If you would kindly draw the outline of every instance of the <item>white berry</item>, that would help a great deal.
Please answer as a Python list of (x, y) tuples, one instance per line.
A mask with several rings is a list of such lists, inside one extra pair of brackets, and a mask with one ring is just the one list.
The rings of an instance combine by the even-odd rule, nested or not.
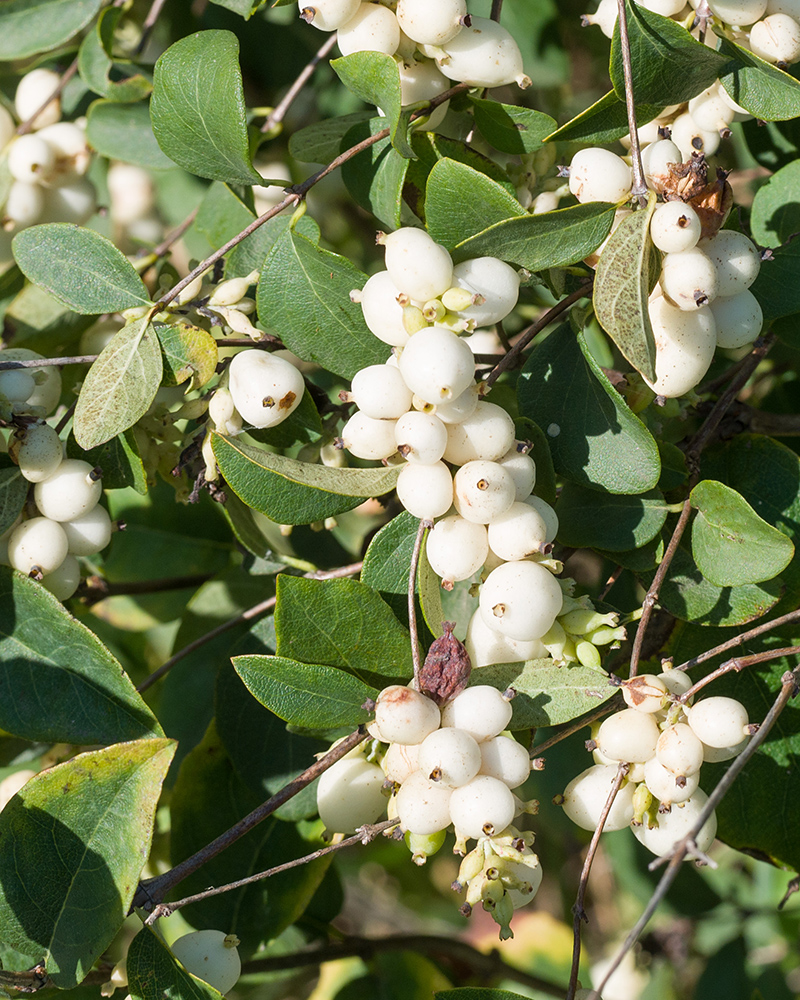
[(660, 734), (658, 727), (652, 716), (632, 709), (625, 709), (606, 718), (601, 725), (595, 737), (596, 744), (607, 758), (622, 762), (644, 762), (655, 755), (657, 742)]
[(653, 757), (644, 764), (644, 781), (652, 795), (660, 802), (667, 804), (684, 802), (693, 795), (699, 786), (699, 770), (689, 775), (683, 775), (682, 778), (673, 771), (664, 767), (657, 758)]
[(495, 462), (506, 454), (514, 443), (515, 431), (513, 419), (503, 408), (493, 403), (480, 401), (476, 406), (472, 414), (459, 423), (451, 423), (447, 425), (447, 446), (444, 454), (445, 460), (453, 464), (462, 465), (474, 460), (483, 460)]
[(582, 203), (601, 201), (615, 203), (621, 202), (629, 196), (632, 183), (631, 169), (623, 159), (612, 152), (599, 147), (590, 147), (577, 152), (572, 159), (569, 170), (569, 190)]
[(557, 580), (549, 570), (534, 561), (506, 562), (492, 571), (481, 588), (480, 597), (480, 611), (487, 625), (515, 639), (527, 641), (541, 638), (552, 626), (563, 604), (563, 595)]
[(529, 505), (516, 500), (504, 513), (494, 518), (488, 526), (488, 539), (491, 550), (503, 560), (511, 561), (524, 559), (528, 556), (543, 550), (547, 536), (547, 526), (541, 515)]
[[(55, 91), (60, 82), (60, 76), (52, 70), (41, 68), (35, 69), (23, 76), (18, 85), (15, 95), (15, 112), (22, 123), (30, 119)], [(37, 116), (32, 124), (36, 130), (59, 121), (61, 114), (60, 98), (51, 99)]]
[(515, 492), (513, 480), (507, 471), (495, 462), (479, 460), (468, 462), (459, 469), (454, 478), (454, 500), (456, 508), (463, 518), (473, 522), (487, 524), (508, 509), (514, 501)]
[(451, 822), (449, 806), (453, 791), (451, 787), (439, 782), (432, 781), (419, 769), (413, 773), (404, 781), (396, 798), (396, 811), (402, 827), (412, 834), (427, 835), (436, 833), (447, 828)]
[[(658, 856), (667, 855), (674, 847), (677, 842), (687, 835), (699, 817), (708, 799), (706, 794), (699, 787), (690, 798), (681, 804), (674, 805), (669, 812), (659, 813), (657, 817), (657, 825), (650, 829), (646, 822), (641, 826), (633, 828), (634, 835), (649, 851)], [(716, 816), (713, 812), (694, 839), (698, 851), (707, 852), (713, 843), (717, 826)]]
[(720, 230), (716, 235), (709, 239), (701, 241), (698, 248), (704, 252), (714, 264), (717, 273), (718, 295), (725, 296), (735, 295), (749, 288), (758, 276), (761, 264), (760, 254), (756, 246), (744, 234), (731, 230)]
[(382, 741), (410, 745), (421, 743), (430, 733), (439, 728), (440, 720), (440, 710), (434, 702), (413, 689), (399, 685), (393, 685), (381, 691), (376, 703), (375, 722)]
[(359, 299), (366, 325), (377, 338), (392, 346), (403, 346), (408, 342), (409, 336), (403, 323), (403, 306), (398, 302), (399, 290), (392, 281), (388, 271), (384, 270), (372, 275), (360, 291)]
[(761, 332), (763, 321), (763, 313), (760, 305), (751, 291), (746, 290), (731, 296), (719, 296), (711, 305), (717, 329), (717, 345), (724, 349), (737, 349), (753, 342)]
[(494, 777), (513, 789), (524, 783), (530, 773), (531, 766), (530, 755), (523, 745), (510, 737), (499, 735), (480, 744), (481, 762), (480, 773)]
[(468, 732), (478, 743), (498, 735), (507, 728), (512, 716), (512, 708), (510, 702), (497, 689), (487, 685), (474, 685), (463, 690), (442, 709), (442, 728), (451, 727)]
[(437, 59), (437, 64), (446, 77), (452, 80), (480, 87), (496, 87), (516, 82), (523, 87), (530, 85), (530, 79), (525, 75), (521, 53), (518, 44), (511, 34), (497, 22), (484, 18), (473, 16), (469, 27), (464, 27), (453, 39), (442, 46), (446, 55)]
[(438, 521), (428, 535), (426, 542), (426, 554), (429, 562), (435, 573), (445, 581), (453, 582), (468, 579), (476, 573), (484, 563), (488, 552), (487, 532), (484, 525), (466, 520), (458, 515), (453, 515)]
[(377, 51), (391, 56), (395, 53), (400, 43), (400, 31), (397, 18), (391, 10), (378, 4), (362, 2), (352, 17), (338, 28), (337, 35), (337, 43), (343, 57), (359, 51)]
[(489, 627), (478, 608), (470, 618), (465, 643), (473, 669), (493, 664), (519, 662), (548, 657), (548, 652), (539, 639), (523, 641), (513, 639)]
[(471, 782), (454, 790), (450, 800), (450, 817), (458, 834), (471, 838), (499, 834), (513, 821), (516, 811), (516, 803), (513, 795), (507, 785), (500, 780), (487, 775), (478, 775)]
[(453, 728), (441, 728), (430, 734), (419, 747), (419, 769), (430, 779), (455, 788), (464, 785), (475, 777), (481, 766), (481, 751), (475, 738), (464, 730)]
[(656, 380), (652, 383), (648, 382), (653, 391), (666, 397), (676, 397), (687, 393), (701, 381), (711, 364), (716, 346), (716, 326), (711, 308), (701, 308), (691, 312), (679, 309), (671, 304), (663, 297), (657, 297), (649, 302), (649, 314), (653, 330), (656, 348)]
[(467, 13), (466, 0), (437, 0), (436, 4), (428, 0), (397, 0), (397, 18), (403, 32), (415, 42), (439, 46), (455, 37), (461, 29), (461, 21)]
[(63, 445), (55, 430), (44, 422), (27, 427), (17, 453), (17, 462), (23, 476), (30, 482), (39, 482), (54, 474), (63, 459)]
[(301, 402), (305, 389), (303, 377), (296, 367), (284, 359), (256, 349), (240, 351), (233, 359), (229, 368), (229, 387), (236, 408), (246, 423), (259, 428), (267, 428), (275, 426), (287, 418)]
[(65, 459), (51, 476), (35, 485), (34, 496), (36, 504), (41, 514), (55, 521), (69, 521), (85, 515), (95, 507), (102, 495), (102, 485), (99, 478), (95, 478), (92, 467), (85, 461), (73, 459)]
[(355, 15), (360, 5), (360, 0), (315, 0), (311, 3), (307, 3), (306, 0), (298, 0), (298, 5), (304, 20), (323, 31), (335, 31)]
[(722, 696), (714, 696), (697, 701), (688, 712), (689, 725), (697, 737), (709, 747), (721, 748), (738, 744), (746, 734), (744, 728), (749, 723), (747, 711), (743, 704), (735, 699)]
[(749, 41), (751, 52), (770, 63), (792, 64), (800, 59), (800, 24), (787, 14), (777, 13), (770, 15), (753, 25), (750, 31)]
[(81, 568), (76, 558), (72, 554), (67, 554), (61, 564), (52, 572), (44, 575), (41, 581), (42, 585), (60, 601), (65, 601), (75, 593), (81, 581)]
[(8, 558), (11, 565), (22, 573), (29, 574), (35, 569), (39, 569), (43, 574), (52, 573), (62, 564), (68, 552), (68, 545), (66, 536), (61, 525), (48, 517), (35, 517), (21, 523), (11, 534), (8, 540)]
[(677, 723), (665, 729), (660, 735), (656, 747), (656, 757), (661, 765), (676, 775), (687, 776), (698, 772), (703, 762), (703, 747), (701, 742), (689, 726), (684, 723)]
[(671, 201), (659, 205), (654, 211), (650, 225), (650, 235), (656, 247), (663, 252), (669, 254), (692, 249), (697, 244), (701, 234), (701, 222), (695, 210), (689, 205), (679, 201)]
[(221, 930), (205, 929), (185, 935), (174, 942), (171, 947), (173, 953), (189, 972), (224, 994), (233, 988), (241, 973), (241, 964), (236, 946), (238, 940), (232, 935), (226, 936)]
[(405, 509), (415, 517), (432, 520), (446, 513), (453, 504), (453, 481), (450, 471), (443, 462), (437, 462), (431, 465), (422, 465), (418, 463), (408, 463), (401, 471), (396, 484), (397, 495)]
[(412, 299), (426, 302), (439, 296), (451, 286), (453, 269), (452, 261), (447, 250), (432, 239), (425, 230), (412, 227), (405, 227), (383, 237), (383, 244), (386, 252), (385, 265), (393, 284)]
[[(596, 828), (618, 773), (617, 765), (596, 764), (581, 773), (569, 783), (563, 794), (563, 808), (568, 817), (580, 828), (592, 831)], [(630, 782), (622, 785), (617, 793), (604, 825), (604, 830), (609, 832), (623, 829), (629, 825), (634, 813), (633, 800), (634, 787)]]
[(477, 327), (491, 326), (505, 318), (514, 308), (518, 300), (520, 279), (517, 271), (505, 262), (494, 257), (482, 257), (464, 261), (453, 268), (453, 286), (483, 297), (484, 302), (471, 305), (458, 311), (466, 318), (474, 320)]
[(332, 833), (352, 834), (360, 826), (375, 822), (384, 812), (387, 800), (382, 793), (384, 774), (380, 767), (360, 757), (339, 759), (321, 775), (317, 787), (317, 806), (320, 817), (328, 831)]
[(62, 526), (67, 536), (70, 553), (79, 556), (88, 556), (93, 555), (105, 548), (110, 543), (113, 527), (108, 511), (99, 503), (91, 511), (76, 519), (62, 522)]

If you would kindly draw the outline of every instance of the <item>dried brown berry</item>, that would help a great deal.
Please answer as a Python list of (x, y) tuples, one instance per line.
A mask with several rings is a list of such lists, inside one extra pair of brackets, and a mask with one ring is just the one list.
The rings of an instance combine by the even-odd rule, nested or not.
[(456, 623), (442, 622), (444, 634), (432, 643), (420, 672), (419, 683), (420, 692), (428, 697), (440, 706), (451, 700), (466, 687), (471, 671), (471, 662), (465, 646), (452, 634)]

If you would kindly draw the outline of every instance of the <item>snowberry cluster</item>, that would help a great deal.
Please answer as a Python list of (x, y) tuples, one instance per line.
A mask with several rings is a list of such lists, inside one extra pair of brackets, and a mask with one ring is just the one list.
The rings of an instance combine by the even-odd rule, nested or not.
[[(381, 3), (356, 0), (316, 0), (311, 4), (298, 0), (302, 18), (323, 31), (336, 31), (339, 49), (344, 56), (361, 51), (375, 51), (396, 57), (400, 75), (402, 105), (407, 106), (430, 100), (447, 90), (456, 81), (479, 87), (495, 87), (516, 82), (525, 88), (531, 81), (524, 73), (521, 53), (513, 36), (495, 21), (468, 15), (466, 0), (398, 0), (395, 10)], [(443, 102), (425, 120), (427, 129), (434, 129), (445, 116), (449, 102)]]
[[(94, 555), (109, 543), (113, 527), (108, 513), (99, 503), (102, 492), (100, 473), (85, 461), (64, 458), (63, 444), (57, 433), (43, 418), (55, 409), (61, 394), (61, 375), (56, 367), (8, 369), (0, 372), (0, 404), (15, 428), (8, 442), (8, 451), (24, 478), (34, 485), (33, 502), (35, 513), (28, 508), (0, 539), (0, 561), (37, 579), (60, 600), (65, 600), (76, 591), (81, 575), (78, 557)], [(42, 356), (22, 347), (3, 350), (0, 359), (4, 361), (40, 360)]]
[[(33, 131), (16, 136), (16, 122), (8, 110), (0, 104), (0, 153), (10, 180), (2, 210), (3, 245), (0, 256), (4, 262), (12, 262), (10, 242), (12, 236), (22, 229), (42, 221), (84, 224), (96, 210), (96, 192), (93, 184), (85, 176), (91, 162), (91, 155), (85, 138), (85, 123), (61, 121), (61, 99), (53, 98), (33, 120)], [(27, 122), (54, 91), (59, 81), (58, 74), (40, 67), (22, 77), (15, 93), (14, 109), (20, 122)]]
[[(627, 776), (614, 801), (604, 827), (608, 832), (630, 826), (638, 840), (653, 853), (662, 857), (692, 828), (708, 798), (699, 786), (699, 773), (703, 763), (730, 760), (744, 749), (752, 732), (745, 707), (735, 699), (717, 696), (686, 703), (677, 700), (690, 689), (692, 681), (681, 671), (669, 670), (658, 675), (641, 675), (623, 683), (623, 695), (629, 707), (603, 720), (586, 746), (592, 750), (596, 763), (572, 780), (559, 800), (568, 816), (581, 828), (595, 830), (622, 761), (630, 766)], [(698, 850), (705, 853), (713, 842), (717, 824), (713, 812), (695, 839)]]
[(522, 803), (512, 792), (528, 778), (531, 767), (528, 751), (505, 732), (512, 714), (509, 698), (486, 684), (466, 688), (442, 705), (412, 688), (395, 685), (382, 690), (375, 704), (375, 719), (367, 729), (380, 748), (367, 755), (357, 749), (330, 767), (320, 778), (317, 795), (319, 815), (330, 833), (351, 833), (364, 824), (374, 823), (388, 809), (389, 818), (397, 818), (416, 863), (422, 864), (443, 845), (447, 829), (454, 828), (456, 838), (455, 853), (466, 854), (467, 840), (477, 840), (477, 847), (464, 858), (455, 889), (467, 891), (467, 912), (480, 901), (509, 935), (508, 922), (514, 909), (532, 900), (542, 878), (538, 858), (530, 849), (532, 834), (521, 834), (511, 825), (518, 814), (535, 810), (535, 804)]

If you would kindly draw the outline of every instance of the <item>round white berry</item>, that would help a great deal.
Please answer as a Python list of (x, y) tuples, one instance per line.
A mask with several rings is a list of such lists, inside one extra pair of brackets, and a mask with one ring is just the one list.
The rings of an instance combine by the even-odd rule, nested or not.
[(209, 401), (208, 416), (214, 427), (220, 433), (235, 436), (241, 432), (243, 424), (242, 418), (236, 409), (230, 391), (223, 387), (218, 387)]
[(388, 748), (381, 763), (387, 780), (401, 784), (415, 771), (419, 769), (419, 749), (422, 744), (407, 745), (393, 742)]
[(488, 539), (491, 550), (503, 560), (512, 561), (524, 559), (528, 556), (543, 550), (547, 536), (547, 525), (539, 513), (525, 502), (515, 501), (504, 513), (494, 518), (488, 526)]
[(516, 803), (513, 795), (508, 786), (498, 779), (487, 775), (478, 775), (471, 782), (454, 790), (450, 800), (450, 817), (458, 834), (470, 838), (499, 834), (513, 822), (516, 811)]
[(431, 733), (420, 746), (419, 755), (419, 768), (430, 780), (437, 781), (454, 788), (464, 785), (475, 777), (481, 767), (481, 751), (475, 738), (464, 730), (453, 728), (442, 728)]
[(699, 770), (689, 775), (678, 775), (673, 771), (664, 767), (657, 758), (653, 757), (644, 764), (644, 781), (652, 795), (660, 802), (667, 804), (684, 802), (694, 794), (699, 785)]
[(514, 443), (515, 431), (513, 419), (503, 408), (493, 403), (480, 401), (476, 406), (472, 414), (459, 423), (448, 423), (447, 428), (447, 446), (444, 454), (445, 460), (453, 464), (462, 465), (475, 460), (483, 460), (495, 462), (506, 454)]
[(403, 323), (403, 306), (398, 302), (399, 290), (392, 281), (388, 271), (384, 270), (376, 273), (369, 278), (360, 293), (359, 299), (366, 325), (377, 338), (392, 346), (403, 346), (408, 342), (409, 336)]
[(517, 271), (505, 262), (494, 257), (480, 257), (457, 264), (453, 270), (453, 286), (483, 297), (484, 302), (471, 305), (458, 311), (467, 319), (473, 319), (477, 327), (491, 326), (505, 318), (514, 308), (518, 300), (520, 279)]
[[(40, 406), (47, 415), (54, 410), (60, 398), (62, 384), (60, 371), (58, 367), (48, 366), (48, 367), (33, 369), (29, 368), (24, 370), (36, 381), (33, 390), (25, 399), (29, 409)], [(0, 361), (16, 361), (41, 359), (42, 355), (26, 348), (12, 348), (3, 350), (0, 356)]]
[(734, 120), (735, 110), (720, 96), (720, 85), (717, 81), (713, 86), (706, 89), (689, 101), (688, 109), (697, 127), (710, 132), (725, 129)]
[(667, 254), (678, 253), (692, 249), (700, 238), (702, 226), (696, 211), (689, 205), (679, 201), (671, 201), (659, 205), (654, 211), (650, 225), (650, 235), (653, 242), (658, 249)]
[(569, 169), (569, 190), (582, 203), (602, 201), (617, 203), (626, 199), (630, 193), (632, 182), (631, 169), (623, 159), (612, 152), (599, 147), (590, 147), (577, 152), (572, 159)]
[(718, 271), (710, 257), (699, 248), (695, 247), (678, 253), (667, 253), (663, 258), (660, 282), (664, 295), (672, 304), (685, 311), (693, 311), (709, 304), (719, 293)]
[(722, 696), (714, 696), (697, 701), (688, 712), (689, 725), (697, 737), (709, 747), (722, 748), (738, 744), (746, 734), (743, 729), (748, 725), (748, 714), (744, 705), (735, 699)]
[(479, 745), (481, 757), (480, 773), (494, 777), (513, 789), (524, 783), (530, 773), (531, 766), (530, 755), (523, 745), (510, 737), (499, 735), (483, 742)]
[(385, 266), (394, 285), (412, 299), (425, 302), (438, 297), (451, 286), (453, 266), (448, 251), (432, 239), (424, 229), (405, 227), (385, 236), (383, 244), (385, 249)]
[(7, 167), (12, 177), (16, 180), (32, 183), (41, 181), (55, 165), (55, 154), (49, 145), (35, 133), (20, 136), (9, 146), (7, 158)]
[(412, 394), (406, 385), (397, 367), (384, 364), (369, 366), (360, 370), (353, 378), (351, 392), (352, 399), (363, 413), (374, 419), (396, 419), (406, 413), (411, 407)]
[(513, 639), (489, 627), (478, 608), (470, 618), (465, 643), (473, 669), (493, 664), (519, 662), (548, 657), (548, 652), (539, 639), (523, 641)]
[(453, 39), (442, 46), (446, 55), (437, 59), (437, 65), (450, 80), (467, 83), (479, 87), (496, 87), (516, 82), (523, 87), (530, 85), (530, 79), (525, 75), (521, 53), (518, 44), (511, 34), (497, 22), (484, 18), (472, 16), (470, 27), (464, 27)]
[(762, 18), (767, 8), (767, 0), (709, 0), (708, 5), (714, 15), (725, 23), (740, 26), (750, 25)]
[(657, 742), (660, 734), (658, 727), (652, 716), (632, 709), (625, 709), (606, 718), (601, 725), (595, 737), (596, 744), (607, 758), (622, 762), (645, 762), (655, 755)]
[(408, 745), (420, 744), (430, 733), (439, 728), (440, 720), (440, 710), (433, 701), (413, 689), (399, 685), (393, 685), (382, 690), (376, 702), (375, 722), (383, 742), (397, 742)]
[(411, 391), (429, 403), (436, 405), (454, 400), (470, 386), (474, 373), (474, 359), (468, 345), (450, 330), (444, 327), (433, 326), (419, 331), (412, 337), (404, 348), (399, 360), (400, 372)]
[(726, 761), (737, 757), (745, 748), (749, 742), (750, 737), (748, 736), (742, 740), (735, 744), (719, 748), (709, 746), (704, 743), (704, 762), (716, 763)]
[(50, 477), (35, 484), (34, 495), (36, 505), (42, 515), (55, 521), (69, 521), (84, 516), (97, 505), (102, 493), (102, 484), (99, 478), (95, 478), (92, 466), (85, 461), (73, 459), (64, 459)]
[(301, 402), (305, 389), (303, 376), (294, 365), (283, 359), (257, 349), (243, 350), (232, 359), (229, 369), (229, 388), (236, 408), (246, 423), (258, 428), (267, 428), (275, 426), (287, 418)]
[[(401, 90), (401, 102), (405, 106), (432, 99), (451, 87), (451, 82), (441, 73), (433, 62), (425, 60), (419, 61), (412, 58), (399, 63)], [(432, 110), (426, 119), (422, 119), (421, 126), (428, 131), (434, 130), (443, 120), (449, 107), (449, 101), (445, 101)]]
[(21, 523), (11, 534), (8, 540), (8, 558), (11, 565), (22, 573), (29, 574), (35, 569), (39, 569), (43, 574), (52, 573), (62, 564), (68, 552), (68, 545), (66, 536), (61, 525), (48, 517), (35, 517)]
[(22, 475), (30, 482), (39, 482), (54, 474), (63, 459), (63, 445), (55, 430), (44, 422), (27, 427), (17, 453), (17, 461)]
[(535, 562), (523, 561), (504, 563), (491, 571), (480, 591), (480, 611), (487, 625), (515, 639), (526, 641), (541, 638), (552, 626), (563, 605), (563, 595), (557, 580), (549, 570)]
[(353, 17), (360, 7), (360, 0), (315, 0), (311, 3), (307, 3), (306, 0), (298, 0), (298, 5), (304, 20), (323, 31), (335, 31)]
[(650, 185), (655, 177), (669, 176), (669, 164), (679, 165), (682, 161), (682, 153), (676, 144), (670, 140), (664, 139), (659, 139), (647, 145), (642, 151), (642, 165), (646, 180)]
[(528, 496), (522, 501), (534, 508), (542, 517), (547, 527), (546, 542), (554, 542), (558, 533), (559, 523), (557, 515), (553, 507), (540, 497), (533, 495)]
[(623, 698), (628, 707), (647, 714), (651, 714), (661, 710), (664, 704), (667, 687), (663, 680), (656, 675), (641, 674), (625, 682), (622, 687)]
[(348, 758), (338, 760), (320, 776), (317, 788), (317, 806), (320, 817), (328, 831), (335, 833), (352, 834), (360, 826), (375, 822), (384, 812), (387, 800), (382, 793), (384, 774), (381, 768), (360, 757)]
[(664, 684), (667, 690), (672, 694), (680, 696), (684, 694), (693, 686), (693, 682), (686, 672), (675, 669), (670, 669), (664, 671), (657, 676)]
[(426, 554), (429, 562), (435, 573), (445, 581), (453, 582), (467, 579), (475, 574), (484, 563), (488, 552), (487, 532), (484, 525), (466, 520), (458, 515), (452, 515), (436, 522), (434, 528), (429, 532), (426, 542)]
[(428, 0), (397, 0), (397, 19), (403, 32), (415, 42), (439, 46), (455, 37), (461, 29), (461, 21), (467, 13), (466, 0), (439, 0), (433, 4)]
[(450, 402), (436, 404), (436, 414), (444, 424), (457, 424), (469, 418), (475, 410), (480, 398), (479, 388), (473, 381), (460, 395)]
[(399, 418), (395, 426), (395, 439), (400, 453), (407, 461), (430, 465), (441, 460), (447, 444), (447, 432), (445, 424), (434, 414), (416, 411), (411, 411)]
[[(679, 840), (686, 836), (697, 821), (708, 799), (706, 794), (699, 787), (692, 796), (683, 803), (675, 805), (667, 812), (657, 814), (657, 825), (649, 829), (646, 819), (642, 826), (632, 828), (635, 836), (649, 851), (658, 856), (667, 855)], [(716, 816), (713, 812), (695, 838), (695, 844), (700, 851), (707, 852), (712, 844), (716, 833), (717, 823)]]
[(143, 168), (128, 163), (116, 162), (109, 167), (107, 175), (107, 184), (111, 201), (111, 211), (114, 221), (120, 225), (127, 226), (134, 222), (147, 216), (153, 210), (155, 193), (152, 178)]
[(752, 26), (749, 37), (750, 49), (754, 54), (771, 63), (791, 64), (797, 62), (800, 57), (800, 24), (791, 16), (777, 12), (766, 17)]
[[(19, 82), (15, 95), (15, 111), (20, 121), (24, 122), (30, 119), (55, 91), (60, 82), (60, 76), (52, 70), (40, 68), (28, 72)], [(32, 124), (36, 130), (59, 121), (61, 114), (60, 98), (51, 99), (37, 116)]]
[(36, 134), (49, 145), (55, 155), (54, 166), (45, 178), (47, 184), (59, 186), (73, 182), (86, 173), (91, 163), (91, 153), (88, 147), (84, 129), (73, 123), (61, 121), (42, 129)]
[(436, 833), (447, 828), (451, 821), (449, 807), (453, 791), (451, 787), (439, 782), (432, 781), (419, 769), (411, 774), (403, 783), (396, 797), (396, 812), (403, 829), (413, 834), (426, 835)]
[(41, 581), (42, 585), (60, 601), (65, 601), (75, 593), (81, 581), (81, 567), (74, 555), (68, 554), (57, 568), (52, 572), (44, 575)]
[(689, 726), (684, 723), (677, 723), (665, 729), (660, 735), (656, 747), (656, 757), (661, 765), (676, 775), (687, 776), (698, 772), (703, 762), (703, 747), (701, 742)]
[(453, 481), (450, 471), (443, 462), (437, 462), (431, 465), (423, 465), (416, 463), (408, 463), (401, 471), (396, 484), (397, 496), (407, 511), (417, 518), (432, 520), (445, 514), (453, 504)]
[(682, 310), (672, 305), (663, 297), (657, 297), (649, 303), (649, 314), (653, 330), (656, 347), (656, 380), (652, 383), (648, 382), (653, 391), (666, 397), (676, 397), (687, 393), (701, 381), (711, 364), (716, 346), (716, 326), (711, 308), (700, 308), (693, 312)]
[(474, 685), (463, 690), (442, 709), (442, 728), (454, 728), (468, 732), (478, 743), (496, 736), (506, 729), (512, 717), (512, 708), (510, 702), (497, 689), (487, 685)]
[(761, 332), (763, 321), (763, 313), (760, 305), (751, 291), (746, 290), (731, 296), (719, 296), (711, 305), (717, 329), (717, 345), (724, 349), (737, 349), (753, 342)]
[(718, 287), (717, 294), (723, 296), (733, 296), (749, 288), (758, 276), (761, 264), (760, 254), (756, 246), (744, 234), (731, 230), (720, 230), (716, 235), (700, 243), (698, 249), (702, 250), (712, 261), (717, 271)]
[(55, 188), (46, 189), (45, 193), (43, 213), (49, 222), (61, 222), (79, 225), (85, 224), (97, 210), (97, 194), (94, 184), (86, 178), (79, 178), (71, 183)]
[(515, 492), (513, 480), (507, 471), (495, 462), (479, 460), (468, 462), (457, 471), (454, 480), (454, 500), (456, 508), (463, 518), (478, 523), (487, 524), (508, 509), (514, 501)]
[(35, 224), (43, 214), (45, 203), (44, 189), (37, 183), (17, 180), (10, 185), (3, 210), (4, 223), (17, 229), (21, 229)]
[(400, 31), (397, 18), (392, 10), (378, 4), (362, 2), (352, 17), (337, 29), (337, 43), (343, 57), (359, 51), (377, 51), (391, 56), (395, 53), (400, 43)]
[(528, 454), (518, 451), (516, 447), (512, 446), (507, 453), (496, 460), (510, 475), (515, 485), (515, 501), (524, 501), (529, 497), (535, 485), (536, 479), (536, 467), (534, 461)]
[(341, 436), (344, 447), (356, 457), (371, 460), (382, 460), (396, 453), (395, 420), (376, 420), (359, 410), (344, 425)]
[[(569, 783), (563, 794), (563, 808), (568, 817), (580, 828), (593, 831), (597, 826), (618, 773), (617, 765), (596, 764), (585, 770)], [(622, 785), (617, 793), (604, 825), (604, 830), (609, 832), (623, 829), (629, 825), (634, 814), (633, 799), (634, 786), (630, 782)]]
[(35, 382), (30, 369), (9, 369), (0, 371), (0, 396), (6, 397), (7, 402), (20, 404), (26, 402), (29, 397), (35, 389)]
[(206, 929), (187, 934), (175, 941), (171, 947), (172, 952), (190, 973), (207, 983), (223, 994), (232, 989), (241, 974), (241, 964), (236, 946), (238, 940), (233, 935), (227, 936), (220, 930)]
[(718, 149), (720, 142), (720, 136), (718, 132), (705, 130), (697, 126), (688, 111), (678, 116), (670, 125), (671, 133), (671, 140), (680, 149), (682, 162), (691, 160), (692, 153), (702, 153), (707, 157), (713, 155)]
[(88, 556), (93, 555), (105, 548), (110, 543), (113, 527), (110, 517), (106, 509), (98, 503), (92, 510), (80, 517), (73, 520), (62, 522), (62, 526), (67, 536), (70, 553), (79, 556)]

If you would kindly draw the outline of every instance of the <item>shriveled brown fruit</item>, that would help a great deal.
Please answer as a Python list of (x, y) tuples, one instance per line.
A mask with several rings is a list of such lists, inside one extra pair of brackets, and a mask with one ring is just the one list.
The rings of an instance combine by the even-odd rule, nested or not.
[(464, 645), (452, 634), (456, 624), (452, 622), (442, 622), (444, 634), (432, 643), (420, 672), (419, 683), (419, 691), (440, 706), (451, 700), (466, 687), (472, 669), (469, 655)]

